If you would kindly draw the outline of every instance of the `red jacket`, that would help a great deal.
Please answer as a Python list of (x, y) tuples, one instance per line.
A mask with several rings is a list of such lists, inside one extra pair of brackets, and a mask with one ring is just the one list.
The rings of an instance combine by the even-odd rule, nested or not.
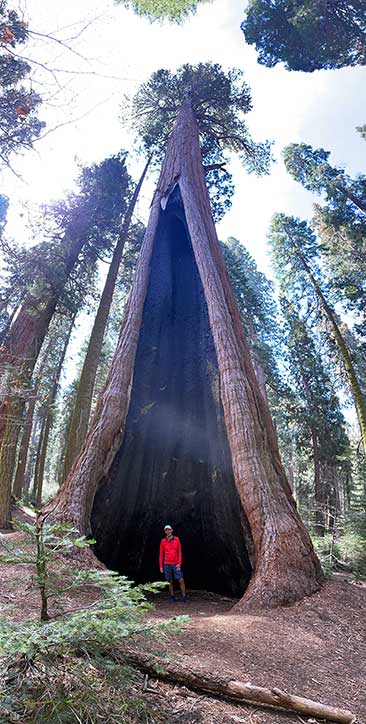
[(181, 566), (182, 560), (182, 556), (180, 540), (177, 536), (173, 536), (170, 541), (165, 538), (161, 540), (159, 558), (159, 567), (162, 568), (164, 564), (172, 564)]

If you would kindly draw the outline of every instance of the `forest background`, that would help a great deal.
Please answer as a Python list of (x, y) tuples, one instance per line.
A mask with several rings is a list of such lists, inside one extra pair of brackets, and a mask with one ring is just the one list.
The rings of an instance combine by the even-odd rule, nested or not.
[[(9, 158), (12, 168), (3, 168), (4, 195), (10, 199), (4, 236), (10, 266), (4, 269), (4, 326), (15, 313), (28, 281), (25, 274), (18, 296), (6, 297), (24, 244), (28, 250), (54, 233), (54, 209), (64, 212), (66, 193), (79, 191), (75, 181), (80, 170), (132, 146), (136, 135), (129, 126), (130, 104), (128, 100), (152, 71), (162, 67), (174, 70), (183, 63), (214, 62), (243, 69), (253, 97), (253, 108), (246, 120), (255, 141), (273, 140), (270, 174), (258, 177), (243, 170), (238, 160), (232, 157), (229, 165), (235, 188), (232, 205), (218, 225), (218, 233), (223, 242), (230, 238), (224, 253), (252, 348), (253, 360), (266, 386), (287, 470), (301, 511), (310, 527), (324, 562), (331, 567), (351, 563), (359, 573), (364, 569), (364, 518), (365, 498), (364, 457), (353, 399), (331, 330), (315, 294), (285, 245), (284, 218), (278, 216), (271, 232), (272, 259), (266, 241), (272, 215), (278, 212), (308, 220), (314, 218), (314, 204), (342, 205), (338, 197), (335, 202), (325, 184), (309, 184), (300, 185), (286, 169), (280, 152), (289, 143), (303, 143), (332, 152), (328, 162), (354, 179), (362, 172), (366, 148), (364, 139), (355, 127), (365, 124), (366, 105), (359, 90), (364, 77), (364, 67), (318, 70), (312, 73), (290, 72), (280, 65), (270, 69), (258, 65), (256, 51), (245, 43), (240, 27), (245, 9), (233, 2), (204, 3), (188, 23), (177, 26), (150, 22), (123, 7), (68, 3), (52, 10), (52, 26), (43, 2), (29, 2), (20, 9), (32, 31), (19, 54), (31, 60), (31, 88), (41, 96), (38, 117), (46, 123), (32, 152)], [(63, 476), (65, 451), (75, 390), (97, 301), (106, 274), (104, 261), (100, 261), (93, 273), (87, 270), (84, 288), (71, 290), (75, 295), (71, 318), (78, 312), (70, 340), (63, 319), (50, 330), (35, 372), (31, 434), (22, 483), (26, 498), (34, 503), (53, 495)], [(363, 291), (361, 284), (357, 293), (350, 291), (361, 264), (337, 263), (345, 242), (340, 236), (328, 254), (327, 229), (333, 227), (317, 208), (318, 238), (312, 238), (305, 226), (295, 228), (299, 241), (307, 248), (355, 360), (362, 390), (365, 395)], [(93, 401), (102, 387), (115, 344), (120, 323), (156, 175), (151, 174), (136, 207), (134, 234), (127, 249), (97, 375)], [(142, 171), (143, 158), (131, 153), (126, 163), (133, 179)], [(347, 220), (346, 239), (352, 238), (349, 223), (363, 235), (362, 221), (359, 216)], [(288, 263), (293, 265), (287, 278), (282, 274)], [(27, 430), (26, 417), (20, 417), (19, 426)], [(364, 265), (364, 241), (360, 240), (361, 260)], [(358, 191), (366, 197), (361, 178)]]

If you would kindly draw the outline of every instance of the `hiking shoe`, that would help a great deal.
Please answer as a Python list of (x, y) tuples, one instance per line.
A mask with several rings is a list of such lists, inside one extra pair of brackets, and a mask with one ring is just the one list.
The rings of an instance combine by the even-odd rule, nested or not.
[(169, 599), (171, 603), (174, 602), (176, 602), (176, 600), (175, 596), (170, 596), (170, 599)]
[(187, 596), (183, 596), (182, 598), (182, 602), (185, 603), (189, 602), (188, 601), (188, 600)]

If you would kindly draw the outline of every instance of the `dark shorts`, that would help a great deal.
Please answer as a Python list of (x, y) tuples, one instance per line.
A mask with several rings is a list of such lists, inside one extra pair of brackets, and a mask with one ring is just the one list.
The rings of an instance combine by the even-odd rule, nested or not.
[(180, 580), (183, 578), (183, 574), (181, 568), (175, 564), (164, 564), (163, 568), (164, 572), (165, 579), (170, 582), (174, 580)]

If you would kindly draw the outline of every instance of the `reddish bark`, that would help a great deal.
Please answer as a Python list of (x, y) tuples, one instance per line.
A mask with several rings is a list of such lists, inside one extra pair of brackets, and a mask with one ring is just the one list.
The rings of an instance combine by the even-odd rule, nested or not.
[(48, 401), (47, 407), (41, 429), (37, 456), (35, 476), (34, 480), (33, 497), (37, 510), (41, 505), (42, 500), (43, 482), (48, 445), (49, 435), (52, 427), (53, 419), (53, 408), (59, 388), (59, 381), (71, 335), (74, 326), (76, 314), (74, 314), (71, 320), (63, 345), (57, 367), (54, 373), (53, 382)]
[(258, 351), (258, 339), (253, 323), (249, 321), (249, 335), (252, 343), (251, 350), (251, 356), (254, 368), (259, 386), (263, 396), (268, 405), (268, 397), (264, 372)]
[(236, 486), (251, 530), (255, 551), (255, 571), (244, 598), (237, 605), (238, 611), (247, 606), (273, 606), (297, 600), (318, 590), (322, 577), (320, 566), (308, 534), (297, 513), (279, 453), (277, 439), (267, 403), (260, 390), (253, 367), (238, 311), (223, 260), (210, 208), (200, 153), (198, 131), (191, 107), (188, 103), (183, 106), (168, 145), (166, 156), (152, 204), (151, 213), (131, 294), (116, 352), (105, 388), (99, 399), (94, 419), (83, 450), (55, 499), (46, 508), (51, 517), (72, 520), (82, 532), (88, 532), (90, 515), (98, 482), (107, 471), (122, 440), (129, 402), (136, 351), (149, 276), (149, 266), (159, 214), (174, 186), (178, 183), (197, 265), (203, 286), (219, 366), (221, 394)]
[(0, 521), (10, 521), (10, 497), (16, 458), (17, 443), (22, 424), (27, 396), (27, 392), (30, 388), (33, 371), (43, 342), (56, 307), (70, 273), (75, 264), (84, 242), (79, 239), (74, 242), (64, 243), (63, 249), (65, 256), (57, 284), (51, 285), (44, 283), (38, 295), (34, 292), (27, 295), (0, 351), (0, 368), (5, 390), (0, 401)]
[(18, 500), (22, 497), (23, 485), (24, 480), (31, 435), (36, 401), (36, 391), (30, 400), (26, 416), (20, 447), (16, 472), (13, 487), (13, 492), (14, 498)]
[(47, 345), (42, 352), (42, 360), (39, 367), (39, 372), (29, 399), (27, 411), (24, 424), (22, 436), (19, 448), (18, 461), (13, 486), (13, 495), (15, 499), (20, 499), (22, 495), (24, 481), (31, 436), (32, 432), (34, 415), (40, 383), (52, 340), (49, 340)]

